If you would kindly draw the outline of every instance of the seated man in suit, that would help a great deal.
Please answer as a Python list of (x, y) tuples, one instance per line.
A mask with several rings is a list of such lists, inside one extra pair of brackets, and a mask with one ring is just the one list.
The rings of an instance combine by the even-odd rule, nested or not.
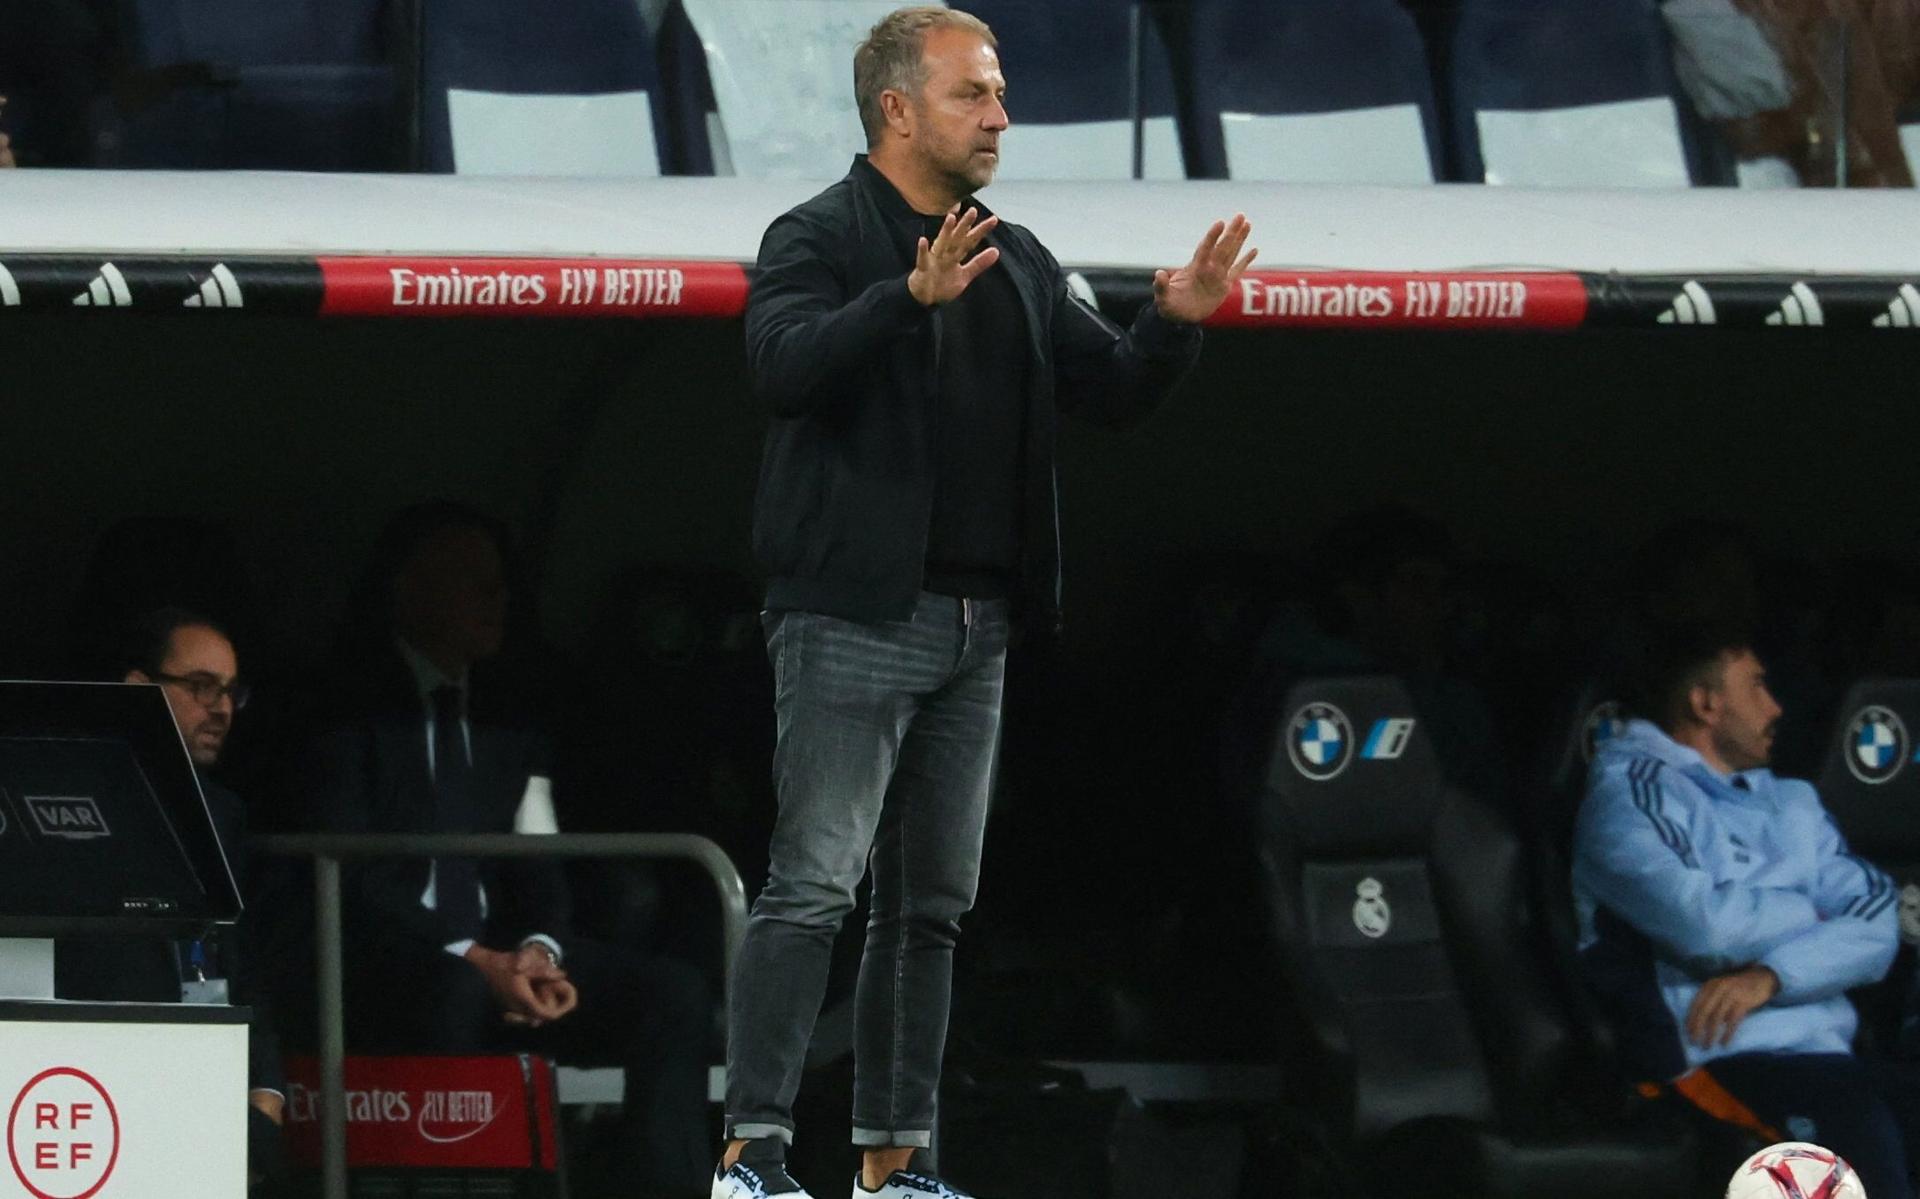
[[(534, 859), (475, 861), (449, 857), (432, 860), (384, 859), (353, 868), (348, 874), (348, 1040), (364, 1050), (456, 1053), (525, 1048), (569, 1063), (625, 1066), (635, 1169), (663, 1193), (702, 1193), (706, 1180), (704, 1123), (712, 1007), (701, 974), (682, 963), (643, 956), (570, 935), (564, 874), (551, 862)], [(502, 657), (509, 601), (506, 544), (498, 526), (471, 509), (437, 502), (404, 511), (385, 530), (362, 594), (361, 611), (307, 778), (321, 826), (333, 831), (510, 833), (534, 779), (546, 773), (547, 742), (526, 698), (533, 683), (515, 681)]]
[[(277, 1171), (285, 1099), (278, 1040), (267, 1005), (250, 972), (255, 922), (251, 909), (235, 927), (203, 940), (181, 941), (149, 936), (62, 939), (56, 953), (56, 992), (61, 998), (112, 1001), (236, 1003), (252, 1008), (249, 1043), (250, 1158), (255, 1177)], [(160, 685), (193, 763), (217, 833), (243, 895), (248, 894), (249, 864), (245, 840), (245, 808), (239, 797), (213, 779), (209, 772), (218, 764), (235, 717), (248, 700), (232, 641), (214, 620), (182, 608), (163, 608), (137, 618), (120, 638), (115, 681)]]
[(1764, 670), (1743, 633), (1655, 625), (1637, 641), (1644, 650), (1631, 705), (1639, 717), (1599, 748), (1576, 825), (1573, 874), (1584, 974), (1616, 1024), (1628, 1068), (1714, 1116), (1768, 1141), (1804, 1140), (1829, 1146), (1852, 1164), (1875, 1199), (1910, 1197), (1909, 1162), (1920, 1135), (1920, 1090), (1908, 1068), (1857, 1059), (1851, 1049), (1858, 1018), (1845, 992), (1882, 978), (1897, 950), (1896, 893), (1887, 875), (1851, 853), (1808, 782), (1777, 777), (1767, 768), (1780, 708), (1767, 689)]

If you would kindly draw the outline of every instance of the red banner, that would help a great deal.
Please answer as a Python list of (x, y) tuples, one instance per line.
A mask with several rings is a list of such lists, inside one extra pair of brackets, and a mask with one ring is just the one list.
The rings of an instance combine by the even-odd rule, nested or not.
[(388, 258), (318, 258), (323, 281), (322, 315), (560, 317), (661, 317), (724, 318), (743, 313), (749, 286), (744, 268), (736, 263), (582, 259)]
[[(498, 1057), (349, 1057), (344, 1064), (349, 1165), (353, 1166), (465, 1169), (557, 1169), (551, 1066), (544, 1058)], [(287, 1061), (288, 1090), (285, 1128), (290, 1151), (296, 1161), (311, 1166), (319, 1162), (322, 1101), (316, 1059), (297, 1058)]]
[(1324, 328), (1575, 329), (1585, 321), (1588, 301), (1587, 287), (1578, 275), (1546, 273), (1445, 273), (1263, 272), (1247, 274), (1208, 324), (1229, 327), (1286, 326)]

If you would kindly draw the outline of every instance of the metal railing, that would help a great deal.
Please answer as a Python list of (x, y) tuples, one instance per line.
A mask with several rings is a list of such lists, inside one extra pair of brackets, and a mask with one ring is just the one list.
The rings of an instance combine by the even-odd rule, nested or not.
[(321, 1104), (322, 1199), (347, 1199), (346, 1111), (343, 1067), (345, 1058), (341, 866), (344, 861), (389, 857), (530, 858), (619, 858), (691, 861), (705, 869), (719, 894), (724, 942), (722, 1000), (730, 993), (734, 956), (745, 930), (747, 909), (744, 885), (731, 860), (715, 842), (692, 834), (497, 834), (313, 834), (264, 836), (251, 840), (252, 847), (261, 853), (312, 858), (314, 869)]

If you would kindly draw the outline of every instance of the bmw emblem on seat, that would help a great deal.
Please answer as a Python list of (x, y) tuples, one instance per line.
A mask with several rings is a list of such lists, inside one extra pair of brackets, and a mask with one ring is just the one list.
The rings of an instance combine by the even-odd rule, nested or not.
[(1311, 703), (1297, 711), (1288, 724), (1287, 741), (1290, 759), (1297, 770), (1311, 781), (1327, 781), (1341, 773), (1354, 756), (1355, 747), (1352, 727), (1342, 710), (1328, 703)]
[(1869, 706), (1859, 711), (1848, 725), (1844, 750), (1847, 765), (1855, 777), (1866, 784), (1881, 784), (1889, 781), (1898, 774), (1905, 763), (1910, 745), (1908, 734), (1900, 717), (1890, 709), (1879, 706)]

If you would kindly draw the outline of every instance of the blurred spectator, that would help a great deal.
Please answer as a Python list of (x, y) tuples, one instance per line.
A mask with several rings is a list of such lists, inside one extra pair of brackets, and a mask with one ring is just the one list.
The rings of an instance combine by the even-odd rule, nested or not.
[(1698, 612), (1688, 624), (1647, 620), (1635, 645), (1629, 705), (1636, 718), (1599, 748), (1576, 826), (1573, 877), (1584, 975), (1616, 1022), (1623, 1058), (1645, 1081), (1767, 1141), (1802, 1140), (1828, 1145), (1851, 1162), (1875, 1197), (1909, 1197), (1907, 1145), (1920, 1125), (1920, 1087), (1897, 1067), (1855, 1059), (1850, 1046), (1859, 1021), (1845, 991), (1882, 978), (1897, 951), (1896, 892), (1888, 876), (1850, 852), (1809, 783), (1777, 777), (1768, 768), (1780, 708), (1768, 690), (1764, 670), (1739, 619)]
[[(13, 152), (10, 135), (0, 129), (0, 169), (14, 168), (18, 165)], [(0, 95), (0, 116), (4, 115), (6, 96)]]
[[(250, 1111), (249, 1146), (250, 1172), (256, 1179), (281, 1172), (280, 1133), (285, 1101), (278, 1038), (266, 998), (254, 984), (257, 925), (252, 905), (237, 926), (207, 938), (184, 941), (138, 936), (62, 939), (56, 954), (56, 991), (60, 998), (99, 1001), (235, 1003), (250, 1006), (248, 1079)], [(248, 895), (251, 872), (246, 846), (245, 810), (240, 798), (212, 778), (234, 720), (248, 699), (234, 647), (224, 630), (208, 618), (181, 608), (163, 608), (138, 618), (122, 631), (113, 678), (123, 682), (160, 684), (192, 760), (217, 833), (242, 895)]]
[[(1750, 86), (1765, 71), (1752, 51), (1730, 51), (1734, 39), (1720, 38), (1715, 50), (1695, 50), (1691, 57), (1701, 70), (1691, 76), (1685, 65), (1699, 40), (1680, 36), (1683, 81), (1741, 159), (1784, 158), (1807, 187), (1835, 187), (1840, 180), (1839, 151), (1844, 146), (1849, 187), (1912, 187), (1914, 179), (1899, 139), (1899, 110), (1914, 101), (1920, 84), (1920, 4), (1913, 0), (1734, 0), (1780, 58), (1790, 93), (1786, 103), (1757, 107), (1775, 98), (1773, 88)], [(1671, 0), (1670, 9), (1695, 7), (1696, 0)], [(1703, 76), (1715, 78), (1718, 87), (1702, 88)], [(1745, 98), (1738, 102), (1723, 102), (1737, 92)], [(1695, 23), (1711, 29), (1709, 15)], [(1739, 43), (1751, 47), (1751, 38), (1740, 36)], [(1747, 85), (1720, 81), (1744, 78)], [(1737, 28), (1732, 17), (1722, 23)]]
[(1787, 107), (1794, 92), (1783, 60), (1759, 22), (1738, 9), (1732, 0), (1666, 0), (1661, 11), (1674, 37), (1676, 74), (1701, 115), (1713, 121), (1736, 120)]
[[(383, 859), (357, 868), (348, 877), (348, 1039), (365, 1050), (464, 1053), (529, 1048), (568, 1063), (625, 1067), (630, 1180), (668, 1195), (703, 1193), (708, 1173), (704, 1113), (712, 1010), (701, 974), (681, 963), (624, 952), (571, 933), (564, 875), (548, 860), (477, 861)], [(460, 504), (431, 503), (399, 513), (382, 535), (325, 721), (311, 760), (309, 781), (322, 828), (356, 832), (512, 832), (519, 813), (539, 809), (547, 772), (548, 741), (501, 651), (507, 626), (510, 580), (506, 537), (497, 523)]]

